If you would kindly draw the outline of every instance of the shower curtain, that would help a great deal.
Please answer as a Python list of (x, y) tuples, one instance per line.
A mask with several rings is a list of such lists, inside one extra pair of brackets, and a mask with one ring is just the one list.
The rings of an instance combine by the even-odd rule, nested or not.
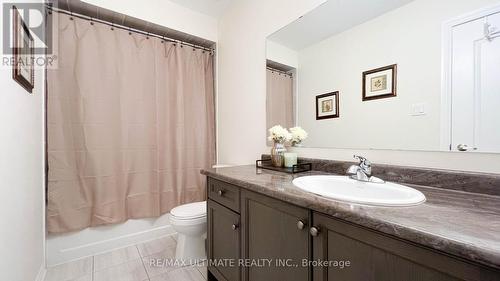
[(294, 114), (293, 101), (293, 79), (290, 75), (284, 74), (268, 69), (267, 71), (266, 111), (267, 128), (268, 129), (275, 125), (280, 125), (286, 128), (294, 127), (294, 119), (293, 112)]
[(204, 200), (206, 190), (199, 169), (209, 167), (215, 162), (215, 132), (213, 57), (209, 52), (134, 33), (104, 25), (59, 14), (58, 51), (58, 69), (47, 69), (47, 123), (48, 189), (47, 224), (49, 232), (61, 233), (98, 225), (122, 222), (131, 218), (157, 217), (182, 203)]

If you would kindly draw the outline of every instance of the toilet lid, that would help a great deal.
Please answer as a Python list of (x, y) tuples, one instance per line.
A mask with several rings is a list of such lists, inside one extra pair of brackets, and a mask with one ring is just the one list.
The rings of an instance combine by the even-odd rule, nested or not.
[(173, 208), (170, 212), (172, 216), (175, 216), (176, 218), (183, 219), (188, 219), (197, 218), (201, 217), (206, 216), (206, 201), (201, 201), (203, 202), (198, 202), (186, 204)]

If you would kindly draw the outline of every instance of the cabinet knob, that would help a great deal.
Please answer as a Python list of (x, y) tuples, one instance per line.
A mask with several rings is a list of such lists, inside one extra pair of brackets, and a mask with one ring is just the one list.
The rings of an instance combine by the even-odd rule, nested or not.
[(219, 196), (221, 196), (225, 193), (224, 192), (223, 190), (218, 190), (218, 192), (217, 192)]
[(310, 231), (311, 236), (315, 237), (319, 235), (320, 230), (319, 227), (311, 227), (309, 233)]
[(234, 230), (238, 229), (239, 225), (238, 227), (238, 224), (232, 224), (232, 229)]
[(297, 228), (300, 230), (304, 229), (305, 225), (305, 223), (301, 220), (300, 219), (297, 223)]

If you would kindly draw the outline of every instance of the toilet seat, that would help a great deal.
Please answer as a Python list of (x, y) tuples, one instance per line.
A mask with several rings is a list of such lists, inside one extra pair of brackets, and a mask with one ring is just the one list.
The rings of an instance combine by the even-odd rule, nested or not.
[(206, 224), (207, 220), (206, 216), (198, 217), (199, 218), (184, 219), (180, 218), (180, 219), (174, 216), (171, 216), (170, 219), (171, 224), (177, 226), (192, 226)]
[(175, 221), (186, 220), (195, 220), (203, 218), (203, 219), (206, 218), (206, 201), (201, 201), (203, 202), (198, 202), (186, 204), (173, 208), (170, 212), (172, 219), (177, 220)]

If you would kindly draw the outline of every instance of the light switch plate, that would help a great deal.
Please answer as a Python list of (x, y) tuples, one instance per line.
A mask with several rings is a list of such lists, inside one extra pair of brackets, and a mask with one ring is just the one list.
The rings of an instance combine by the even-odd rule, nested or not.
[(427, 113), (426, 108), (426, 104), (424, 103), (415, 103), (410, 106), (410, 115), (413, 116), (417, 116), (426, 115)]

